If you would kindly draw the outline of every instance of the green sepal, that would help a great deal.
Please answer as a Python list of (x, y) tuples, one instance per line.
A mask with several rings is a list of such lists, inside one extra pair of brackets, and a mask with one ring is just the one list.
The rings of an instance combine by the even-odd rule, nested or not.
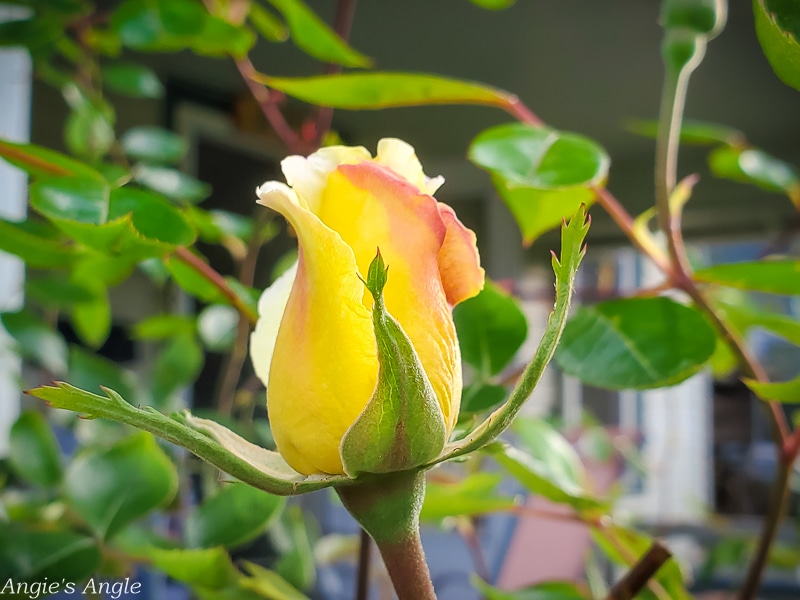
[(106, 397), (96, 395), (63, 382), (56, 382), (50, 386), (42, 386), (26, 392), (31, 395), (44, 400), (54, 407), (74, 411), (88, 418), (102, 418), (111, 419), (151, 433), (163, 439), (186, 449), (242, 482), (276, 495), (287, 496), (307, 493), (334, 485), (345, 486), (352, 484), (352, 480), (343, 476), (302, 475), (293, 470), (279, 454), (251, 443), (216, 422), (191, 416), (186, 412), (169, 417), (150, 407), (136, 408), (111, 389), (103, 388)]
[(412, 469), (430, 461), (442, 451), (447, 435), (443, 414), (432, 387), (412, 343), (398, 322), (387, 311), (384, 303), (383, 289), (387, 281), (387, 269), (379, 251), (369, 268), (365, 284), (373, 297), (373, 321), (378, 353), (379, 367), (378, 380), (374, 394), (363, 411), (343, 436), (340, 446), (340, 452), (345, 472), (352, 476), (364, 473), (386, 473)]

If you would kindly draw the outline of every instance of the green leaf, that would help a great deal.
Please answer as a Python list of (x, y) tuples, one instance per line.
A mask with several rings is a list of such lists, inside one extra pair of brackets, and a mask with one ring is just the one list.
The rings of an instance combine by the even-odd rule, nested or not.
[(239, 313), (229, 305), (211, 305), (202, 310), (198, 318), (198, 333), (206, 348), (213, 352), (226, 352), (232, 348), (236, 337), (236, 329), (239, 322)]
[(168, 401), (175, 392), (193, 383), (202, 368), (204, 357), (202, 350), (194, 334), (181, 334), (169, 340), (166, 346), (157, 357), (153, 378), (153, 402), (156, 407), (161, 407)]
[(517, 504), (516, 498), (499, 495), (496, 490), (503, 478), (501, 474), (476, 472), (469, 475), (463, 479), (453, 483), (440, 483), (433, 481), (429, 481), (426, 486), (426, 492), (420, 516), (420, 521), (440, 521), (448, 517), (465, 515), (476, 516), (510, 509)]
[(767, 401), (772, 401), (795, 404), (800, 403), (800, 376), (789, 381), (783, 382), (773, 382), (767, 383), (749, 379), (743, 379), (744, 383), (761, 399)]
[(536, 351), (531, 361), (525, 369), (516, 387), (507, 401), (465, 437), (448, 443), (436, 463), (458, 457), (483, 447), (492, 441), (510, 426), (535, 387), (545, 369), (555, 352), (567, 320), (570, 302), (577, 270), (585, 253), (584, 242), (589, 226), (585, 207), (582, 207), (562, 228), (560, 260), (553, 253), (552, 264), (556, 279), (556, 299), (553, 311), (549, 316), (546, 327)]
[(714, 331), (701, 312), (663, 297), (614, 300), (580, 308), (568, 323), (556, 356), (557, 363), (566, 373), (574, 376), (591, 385), (613, 389), (644, 389), (673, 385), (686, 379), (700, 370), (710, 358), (715, 349), (716, 339)]
[[(644, 555), (652, 544), (653, 540), (649, 535), (627, 528), (616, 526), (601, 529), (592, 529), (592, 538), (604, 555), (617, 565), (629, 568)], [(670, 600), (692, 600), (692, 596), (687, 591), (683, 582), (683, 575), (679, 565), (676, 560), (671, 558), (656, 572), (654, 580), (661, 584)], [(644, 600), (654, 600), (658, 597), (648, 590), (640, 592), (640, 597)]]
[(386, 309), (383, 298), (383, 289), (387, 281), (387, 271), (379, 250), (369, 267), (365, 284), (374, 298), (372, 310), (374, 332), (377, 344), (379, 368), (375, 391), (363, 411), (347, 430), (340, 443), (340, 453), (345, 472), (352, 476), (362, 473), (389, 473), (418, 467), (435, 458), (443, 448), (447, 437), (444, 416), (432, 386), (411, 341), (400, 325)]
[(216, 16), (209, 16), (206, 20), (204, 30), (193, 41), (191, 46), (193, 51), (198, 54), (217, 57), (230, 55), (236, 58), (245, 57), (256, 42), (256, 36), (252, 30), (247, 27), (234, 25)]
[(64, 307), (70, 307), (76, 303), (90, 301), (95, 297), (91, 288), (76, 281), (72, 281), (66, 273), (59, 273), (54, 275), (42, 276), (33, 276), (26, 278), (25, 287), (26, 299), (33, 300), (42, 305), (51, 309), (58, 309)]
[(289, 37), (289, 31), (283, 22), (277, 17), (254, 1), (250, 6), (249, 18), (252, 24), (265, 39), (274, 42), (285, 42)]
[(795, 167), (760, 150), (729, 147), (721, 147), (714, 150), (709, 157), (709, 164), (712, 172), (718, 177), (730, 179), (734, 181), (752, 184), (769, 191), (789, 194), (794, 199), (800, 191), (800, 177)]
[(53, 375), (60, 376), (66, 372), (68, 352), (67, 346), (61, 334), (30, 312), (23, 310), (13, 313), (0, 313), (0, 321), (8, 333), (16, 342), (18, 351), (23, 357), (33, 360)]
[(791, 0), (753, 0), (756, 32), (763, 51), (777, 76), (786, 84), (800, 91), (800, 11), (796, 3)]
[[(746, 139), (744, 133), (731, 127), (709, 122), (686, 119), (681, 124), (680, 140), (682, 143), (702, 146), (723, 144), (731, 146), (740, 146), (744, 144)], [(647, 120), (633, 119), (626, 124), (628, 130), (639, 135), (654, 139), (658, 137), (658, 122), (654, 120)]]
[(157, 340), (169, 338), (176, 336), (190, 334), (194, 333), (196, 326), (196, 320), (193, 316), (170, 314), (161, 314), (152, 316), (142, 320), (134, 325), (132, 332), (133, 338), (148, 340)]
[(516, 3), (516, 0), (469, 0), (474, 4), (484, 9), (489, 10), (503, 10), (508, 8), (512, 6)]
[(84, 102), (71, 111), (66, 121), (64, 133), (66, 145), (70, 152), (92, 162), (97, 162), (107, 154), (114, 142), (115, 138), (113, 126), (113, 121), (107, 113), (90, 102)]
[(302, 590), (307, 590), (313, 587), (316, 577), (314, 559), (309, 531), (303, 511), (299, 506), (289, 506), (278, 524), (273, 528), (272, 540), (280, 553), (280, 557), (274, 566), (275, 572), (293, 587)]
[(102, 74), (103, 82), (109, 89), (120, 94), (136, 98), (161, 98), (164, 94), (164, 88), (159, 78), (153, 70), (141, 64), (128, 62), (116, 62), (102, 67)]
[(88, 524), (97, 535), (104, 539), (108, 539), (133, 521), (170, 502), (177, 491), (178, 477), (175, 467), (150, 434), (140, 432), (122, 440), (109, 449), (89, 449), (78, 455), (70, 465), (65, 478), (64, 491), (70, 505)]
[(11, 164), (36, 177), (64, 177), (71, 176), (88, 179), (93, 179), (99, 182), (104, 181), (102, 175), (87, 165), (58, 152), (32, 144), (21, 144), (0, 140), (0, 156)]
[(77, 303), (73, 305), (71, 313), (72, 323), (76, 332), (82, 341), (91, 348), (99, 348), (106, 340), (111, 330), (112, 318), (110, 300), (105, 286), (100, 286), (95, 290), (95, 294), (91, 301)]
[(194, 243), (196, 235), (193, 228), (181, 211), (173, 206), (161, 196), (147, 191), (128, 187), (123, 187), (111, 191), (109, 206), (109, 219), (117, 219), (129, 214), (132, 222), (137, 231), (146, 238), (176, 246), (188, 246)]
[(205, 302), (212, 303), (228, 303), (217, 287), (200, 274), (193, 268), (175, 257), (168, 257), (164, 262), (170, 274), (178, 285), (186, 292)]
[(9, 441), (9, 457), (12, 467), (20, 478), (44, 487), (56, 485), (61, 479), (62, 475), (61, 455), (57, 440), (48, 425), (45, 419), (40, 413), (33, 411), (25, 411), (11, 427)]
[(600, 184), (607, 176), (609, 160), (605, 152), (591, 140), (582, 136), (518, 123), (497, 126), (484, 131), (475, 138), (469, 150), (469, 157), (475, 164), (502, 177), (510, 186), (521, 186), (547, 190)]
[(105, 223), (108, 215), (109, 191), (108, 186), (104, 183), (95, 179), (72, 177), (49, 177), (37, 179), (30, 187), (30, 205), (41, 214), (53, 220), (60, 219), (98, 225)]
[(528, 452), (510, 446), (497, 444), (490, 447), (490, 451), (496, 460), (524, 486), (530, 491), (554, 502), (567, 504), (577, 509), (602, 506), (604, 500), (594, 497), (586, 487), (588, 479), (584, 468), (577, 453), (565, 438), (543, 419), (519, 418), (515, 422), (513, 428)]
[(372, 110), (397, 107), (437, 104), (475, 104), (505, 108), (513, 101), (511, 94), (481, 84), (425, 74), (394, 72), (370, 72), (290, 78), (259, 76), (255, 80), (308, 103), (341, 109), (358, 110)]
[(269, 0), (276, 10), (281, 13), (288, 26), (294, 43), (299, 48), (311, 56), (320, 60), (339, 64), (349, 67), (368, 67), (371, 62), (369, 58), (351, 48), (329, 27), (301, 0)]
[(147, 555), (154, 567), (168, 576), (191, 586), (213, 590), (219, 590), (232, 584), (238, 579), (239, 574), (226, 550), (220, 547), (204, 549), (165, 549), (152, 547), (147, 551)]
[(250, 541), (266, 530), (279, 515), (285, 504), (285, 499), (262, 491), (240, 483), (234, 483), (226, 486), (190, 514), (185, 523), (186, 543), (192, 547), (224, 546), (230, 548), (239, 546)]
[(28, 19), (8, 20), (0, 23), (0, 47), (13, 47), (20, 46), (25, 47), (32, 52), (53, 44), (63, 34), (59, 20), (54, 18), (45, 19), (33, 17)]
[(575, 584), (571, 583), (550, 581), (509, 592), (498, 589), (481, 580), (476, 574), (469, 578), (473, 586), (488, 600), (588, 600), (588, 596), (581, 592)]
[(55, 268), (68, 266), (74, 262), (76, 255), (74, 249), (63, 240), (42, 236), (31, 225), (39, 225), (30, 221), (13, 222), (0, 219), (0, 250), (18, 256), (30, 267), (37, 268)]
[(205, 24), (208, 19), (208, 13), (201, 3), (194, 0), (169, 0), (169, 2), (152, 3), (157, 7), (161, 25), (168, 34), (179, 36), (194, 36), (203, 32)]
[(187, 47), (203, 26), (207, 15), (200, 4), (187, 0), (172, 0), (167, 3), (144, 0), (126, 0), (117, 7), (111, 18), (112, 31), (118, 35), (122, 43), (131, 48), (143, 51), (173, 52)]
[(453, 315), (463, 360), (472, 366), (485, 378), (498, 373), (508, 364), (526, 339), (528, 329), (526, 319), (515, 299), (492, 282), (487, 281), (482, 291), (476, 296), (459, 304), (454, 310)]
[(17, 523), (0, 522), (0, 578), (4, 583), (10, 579), (16, 582), (41, 582), (46, 580), (59, 582), (64, 581), (80, 581), (92, 574), (100, 564), (101, 554), (96, 542), (90, 537), (70, 531), (52, 530), (39, 531), (26, 529)]
[(120, 139), (123, 149), (127, 155), (135, 160), (142, 160), (157, 163), (176, 163), (181, 161), (186, 153), (188, 146), (185, 140), (177, 134), (162, 128), (153, 126), (139, 126), (128, 130)]
[(133, 177), (140, 184), (164, 195), (171, 199), (181, 202), (196, 203), (208, 197), (212, 193), (209, 185), (193, 177), (175, 169), (159, 166), (143, 164), (138, 164), (133, 171)]
[(495, 407), (505, 400), (508, 394), (508, 390), (504, 386), (479, 382), (475, 382), (463, 388), (460, 413), (461, 416), (466, 416), (472, 413), (478, 413)]
[(701, 269), (695, 272), (695, 279), (699, 281), (718, 284), (741, 289), (758, 291), (775, 294), (794, 295), (800, 294), (800, 260), (788, 258), (778, 258), (758, 261), (723, 264)]
[(583, 204), (590, 205), (596, 196), (590, 187), (602, 185), (608, 173), (609, 159), (605, 151), (589, 139), (573, 134), (518, 123), (497, 126), (483, 132), (473, 140), (468, 154), (471, 161), (490, 172), (495, 185), (512, 212), (521, 230), (525, 243), (529, 244), (542, 233), (557, 226)]
[(273, 600), (310, 600), (307, 596), (300, 592), (276, 572), (268, 570), (256, 564), (245, 561), (243, 565), (245, 569), (252, 577), (241, 579), (239, 583), (242, 588), (257, 592), (261, 597)]
[(728, 289), (722, 294), (714, 294), (714, 307), (723, 318), (734, 326), (740, 334), (746, 334), (751, 328), (761, 328), (781, 337), (794, 344), (800, 346), (800, 321), (786, 315), (765, 311), (750, 303), (744, 293)]

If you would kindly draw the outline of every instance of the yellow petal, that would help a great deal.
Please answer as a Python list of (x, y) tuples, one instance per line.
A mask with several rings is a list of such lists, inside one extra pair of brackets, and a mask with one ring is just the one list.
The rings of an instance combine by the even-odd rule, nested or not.
[(474, 232), (462, 224), (451, 207), (439, 202), (438, 206), (441, 217), (447, 228), (446, 236), (438, 257), (439, 270), (448, 302), (453, 306), (476, 295), (483, 289), (485, 277), (484, 269), (480, 267), (480, 260)]
[(287, 182), (298, 195), (300, 199), (312, 212), (317, 213), (322, 191), (327, 182), (328, 175), (341, 164), (352, 164), (372, 159), (368, 149), (361, 147), (331, 146), (320, 149), (307, 157), (295, 155), (285, 158), (281, 163), (281, 167)]
[(444, 178), (440, 176), (432, 178), (425, 176), (423, 169), (413, 147), (405, 141), (394, 138), (383, 138), (378, 142), (375, 162), (389, 168), (395, 173), (416, 186), (421, 192), (433, 195), (438, 188), (444, 183)]
[(356, 261), (352, 251), (339, 235), (303, 206), (294, 193), (285, 186), (272, 184), (259, 189), (260, 202), (284, 215), (297, 232), (299, 243), (298, 268), (278, 333), (269, 376), (267, 398), (269, 415), (278, 450), (293, 468), (304, 474), (318, 473), (341, 474), (343, 470), (339, 453), (339, 444), (346, 430), (363, 410), (373, 393), (377, 379), (378, 363), (370, 313), (362, 302), (364, 286), (357, 276)]
[[(388, 282), (384, 291), (387, 310), (397, 319), (414, 345), (439, 401), (449, 432), (454, 427), (457, 416), (461, 391), (460, 355), (451, 314), (439, 274), (438, 256), (446, 237), (447, 228), (441, 217), (435, 200), (388, 169), (372, 162), (342, 166), (329, 175), (328, 184), (323, 193), (319, 216), (325, 224), (339, 233), (347, 245), (352, 248), (360, 271), (365, 274), (378, 246), (388, 267)], [(371, 306), (371, 298), (366, 291), (362, 296), (365, 306)]]

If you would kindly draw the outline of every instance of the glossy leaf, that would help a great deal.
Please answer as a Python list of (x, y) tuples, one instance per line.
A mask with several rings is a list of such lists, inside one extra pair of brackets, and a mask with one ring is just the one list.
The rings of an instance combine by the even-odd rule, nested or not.
[(289, 506), (278, 524), (273, 528), (272, 539), (280, 553), (280, 557), (274, 565), (275, 572), (293, 587), (300, 590), (306, 590), (313, 587), (316, 577), (314, 559), (310, 534), (305, 515), (299, 506)]
[(135, 160), (142, 160), (157, 163), (166, 163), (170, 164), (180, 162), (185, 155), (188, 147), (187, 143), (182, 137), (175, 133), (159, 127), (149, 126), (140, 126), (128, 130), (120, 139), (123, 149), (128, 156)]
[(673, 385), (682, 381), (700, 370), (713, 354), (716, 342), (715, 333), (703, 315), (696, 310), (664, 297), (653, 297), (610, 301), (580, 308), (567, 324), (556, 357), (556, 363), (566, 372), (591, 385), (613, 389), (643, 389)]
[(267, 529), (272, 521), (280, 515), (286, 500), (240, 483), (233, 483), (224, 487), (188, 516), (185, 526), (186, 543), (192, 547), (208, 547), (217, 546), (234, 547), (239, 546), (251, 540)]
[[(686, 119), (681, 124), (680, 142), (688, 144), (708, 146), (722, 144), (736, 146), (744, 145), (745, 135), (740, 131), (728, 126), (709, 122)], [(658, 122), (654, 120), (641, 120), (637, 119), (628, 122), (627, 127), (629, 131), (649, 138), (656, 139), (658, 132)]]
[(4, 583), (10, 579), (15, 582), (42, 582), (46, 579), (50, 581), (80, 581), (92, 574), (100, 563), (101, 555), (97, 544), (93, 538), (74, 532), (55, 529), (51, 530), (29, 530), (16, 523), (9, 523), (0, 521), (0, 578)]
[(800, 175), (795, 167), (758, 149), (746, 149), (731, 147), (721, 147), (713, 151), (709, 157), (709, 164), (712, 171), (716, 176), (740, 182), (753, 184), (768, 191), (786, 193), (790, 195), (796, 203), (800, 202), (796, 199), (800, 189)]
[(586, 487), (588, 479), (584, 468), (575, 450), (555, 429), (542, 419), (520, 418), (515, 421), (513, 429), (519, 436), (527, 452), (514, 447), (495, 443), (489, 450), (493, 457), (513, 476), (532, 493), (542, 496), (554, 502), (566, 504), (578, 509), (603, 505), (603, 500), (594, 497)]
[(491, 128), (481, 133), (470, 145), (469, 159), (489, 172), (496, 187), (517, 221), (525, 243), (529, 244), (541, 234), (559, 225), (583, 204), (590, 205), (596, 197), (590, 186), (602, 185), (607, 175), (609, 160), (604, 150), (588, 139), (578, 135), (522, 124), (509, 124)]
[(25, 283), (25, 292), (26, 298), (51, 309), (58, 309), (64, 307), (69, 307), (77, 303), (91, 301), (94, 297), (92, 289), (76, 281), (72, 281), (64, 272), (53, 275), (27, 277)]
[(526, 319), (520, 308), (517, 300), (489, 280), (482, 291), (476, 296), (459, 304), (454, 310), (453, 316), (457, 330), (459, 344), (463, 360), (472, 366), (485, 377), (497, 374), (509, 363), (525, 340), (528, 331)]
[(784, 382), (775, 382), (765, 383), (750, 379), (743, 380), (749, 388), (761, 399), (767, 401), (772, 401), (795, 404), (800, 403), (800, 377)]
[(25, 47), (32, 52), (53, 44), (58, 39), (62, 32), (56, 19), (44, 19), (33, 17), (24, 19), (4, 20), (0, 25), (0, 47)]
[(219, 17), (210, 16), (206, 19), (203, 31), (192, 40), (191, 48), (197, 54), (217, 57), (228, 56), (239, 58), (245, 57), (257, 40), (253, 31), (245, 26), (235, 25)]
[(30, 187), (30, 202), (32, 207), (43, 215), (51, 219), (61, 219), (96, 225), (104, 223), (108, 216), (109, 189), (106, 184), (95, 179), (72, 177), (50, 177), (38, 179)]
[(761, 328), (781, 337), (794, 344), (800, 346), (800, 321), (787, 315), (767, 311), (750, 302), (745, 292), (730, 289), (726, 289), (713, 295), (714, 307), (723, 318), (737, 329), (740, 334), (745, 334), (753, 328)]
[(178, 477), (175, 467), (150, 434), (140, 432), (122, 440), (109, 449), (92, 449), (84, 451), (73, 460), (66, 474), (64, 487), (66, 496), (71, 506), (89, 525), (98, 536), (106, 540), (135, 520), (170, 501), (177, 491)]
[(783, 82), (800, 91), (800, 10), (795, 2), (791, 0), (753, 0), (756, 31), (761, 46), (774, 71)]
[(475, 516), (508, 510), (517, 504), (516, 498), (499, 494), (496, 489), (503, 479), (502, 475), (495, 473), (476, 472), (454, 483), (441, 483), (437, 481), (429, 481), (426, 486), (426, 492), (420, 516), (421, 521), (439, 521), (447, 517), (466, 515)]
[(183, 334), (170, 339), (157, 358), (153, 376), (153, 397), (154, 405), (160, 407), (176, 392), (185, 387), (189, 386), (197, 377), (203, 364), (204, 358), (201, 348), (194, 334)]
[(275, 42), (281, 42), (286, 41), (289, 37), (289, 31), (283, 22), (276, 16), (256, 2), (252, 2), (250, 6), (249, 19), (252, 24), (265, 39)]
[(29, 311), (23, 310), (13, 313), (0, 313), (0, 321), (5, 329), (17, 344), (17, 349), (21, 356), (33, 360), (53, 375), (60, 376), (66, 372), (68, 352), (67, 346), (60, 333)]
[(778, 294), (793, 295), (800, 294), (800, 260), (789, 258), (778, 258), (758, 261), (722, 264), (695, 271), (695, 280), (718, 284), (736, 288)]
[(509, 186), (522, 186), (548, 190), (600, 184), (608, 173), (609, 160), (605, 152), (591, 140), (575, 134), (565, 133), (546, 128), (514, 123), (494, 127), (484, 131), (472, 142), (468, 156), (475, 164), (503, 178)]
[(575, 584), (564, 582), (547, 582), (537, 584), (510, 592), (501, 590), (490, 585), (474, 574), (471, 578), (471, 583), (483, 596), (487, 600), (588, 600), (590, 597), (581, 592)]
[(37, 268), (55, 268), (68, 266), (74, 262), (76, 254), (73, 248), (64, 241), (38, 235), (36, 231), (30, 227), (31, 221), (15, 222), (0, 219), (0, 250), (18, 256), (30, 267)]
[(183, 262), (174, 257), (168, 257), (164, 262), (170, 274), (178, 285), (185, 291), (190, 294), (205, 302), (212, 303), (226, 303), (225, 299), (218, 288), (201, 275), (194, 269)]
[(371, 63), (369, 58), (351, 48), (301, 0), (268, 0), (276, 10), (281, 13), (290, 31), (293, 42), (306, 53), (313, 57), (326, 62), (331, 62), (350, 67), (366, 67)]
[(235, 582), (240, 575), (223, 547), (204, 549), (173, 549), (151, 548), (147, 551), (147, 556), (154, 566), (168, 576), (191, 586), (213, 590), (219, 590), (228, 586)]
[(42, 414), (34, 411), (25, 411), (11, 427), (9, 439), (9, 456), (12, 467), (20, 478), (41, 486), (53, 486), (61, 480), (62, 474), (61, 455), (57, 440)]
[(211, 305), (202, 310), (198, 318), (198, 333), (206, 348), (213, 352), (225, 352), (232, 348), (236, 335), (236, 328), (239, 321), (239, 313), (229, 305)]
[(84, 179), (93, 179), (99, 182), (104, 181), (102, 175), (88, 165), (53, 150), (32, 144), (23, 144), (0, 140), (0, 156), (11, 164), (36, 177), (61, 177), (72, 176)]
[(147, 238), (156, 240), (166, 244), (185, 246), (191, 245), (195, 239), (195, 233), (193, 228), (181, 212), (162, 197), (150, 192), (130, 187), (117, 188), (111, 192), (109, 206), (109, 219), (117, 219), (129, 214), (133, 225), (140, 234)]
[(103, 82), (109, 89), (120, 94), (137, 98), (161, 98), (164, 94), (164, 88), (156, 73), (146, 66), (137, 63), (125, 62), (116, 62), (102, 67)]
[(166, 314), (160, 314), (149, 317), (138, 322), (133, 327), (132, 334), (134, 338), (148, 340), (157, 340), (169, 338), (180, 335), (192, 334), (195, 330), (196, 325), (194, 317), (186, 315)]
[[(163, 7), (174, 3), (150, 2), (146, 0), (126, 0), (117, 6), (111, 17), (111, 29), (117, 34), (124, 45), (137, 50), (170, 52), (184, 49), (191, 40), (190, 32), (195, 28), (199, 29), (204, 24), (199, 19), (206, 18), (198, 2), (193, 8), (189, 6), (190, 2), (186, 0), (175, 0), (176, 8), (169, 6)], [(187, 20), (187, 10), (192, 13)], [(184, 18), (179, 17), (182, 11)]]
[(310, 492), (334, 485), (347, 485), (352, 481), (343, 476), (318, 476), (306, 477), (294, 471), (278, 453), (250, 443), (228, 429), (212, 421), (195, 417), (185, 413), (178, 418), (170, 418), (152, 409), (137, 409), (112, 390), (104, 388), (106, 397), (99, 396), (62, 382), (57, 382), (51, 386), (43, 386), (29, 390), (29, 394), (47, 401), (54, 407), (70, 410), (89, 417), (111, 419), (153, 433), (170, 442), (184, 447), (242, 482), (277, 495), (287, 496)]
[(171, 168), (153, 165), (139, 164), (134, 168), (133, 175), (135, 180), (142, 185), (162, 194), (172, 199), (180, 202), (197, 203), (208, 197), (211, 192), (210, 186), (193, 177), (182, 172)]
[(512, 6), (516, 3), (516, 0), (469, 0), (474, 4), (482, 8), (489, 10), (503, 10), (508, 8)]
[(96, 162), (103, 158), (109, 151), (115, 140), (113, 125), (113, 115), (89, 102), (84, 102), (72, 110), (66, 121), (64, 132), (66, 145), (72, 154), (79, 156), (91, 162)]
[(370, 72), (290, 78), (259, 76), (256, 80), (296, 98), (312, 104), (350, 110), (372, 110), (397, 107), (439, 104), (472, 104), (506, 107), (514, 100), (510, 94), (481, 84), (425, 74), (394, 72)]
[(268, 570), (256, 564), (245, 561), (242, 566), (252, 577), (240, 579), (239, 584), (242, 588), (256, 592), (262, 597), (272, 600), (310, 600), (307, 596), (299, 591), (287, 581), (277, 572)]
[(193, 0), (169, 0), (169, 2), (152, 3), (158, 8), (158, 14), (161, 25), (168, 34), (178, 36), (194, 36), (202, 33), (209, 15), (200, 2)]
[(481, 382), (475, 382), (463, 388), (460, 413), (461, 417), (462, 416), (485, 411), (494, 408), (505, 400), (508, 395), (508, 391), (504, 386)]
[(110, 301), (107, 290), (104, 286), (100, 285), (94, 291), (94, 295), (91, 300), (74, 304), (71, 313), (72, 323), (76, 333), (85, 344), (92, 348), (99, 348), (107, 340), (112, 324), (112, 318)]

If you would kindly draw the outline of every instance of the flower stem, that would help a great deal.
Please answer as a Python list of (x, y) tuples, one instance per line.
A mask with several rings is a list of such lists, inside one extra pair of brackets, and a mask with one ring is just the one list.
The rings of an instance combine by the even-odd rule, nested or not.
[(370, 567), (372, 551), (372, 540), (367, 532), (361, 528), (359, 536), (360, 540), (359, 547), (359, 553), (357, 569), (356, 594), (356, 600), (368, 600), (370, 579)]
[(650, 548), (612, 588), (606, 600), (632, 600), (644, 588), (662, 566), (671, 556), (669, 550), (656, 540)]
[(437, 600), (434, 590), (418, 530), (416, 530), (408, 538), (395, 542), (376, 543), (379, 549), (396, 592), (399, 600)]

